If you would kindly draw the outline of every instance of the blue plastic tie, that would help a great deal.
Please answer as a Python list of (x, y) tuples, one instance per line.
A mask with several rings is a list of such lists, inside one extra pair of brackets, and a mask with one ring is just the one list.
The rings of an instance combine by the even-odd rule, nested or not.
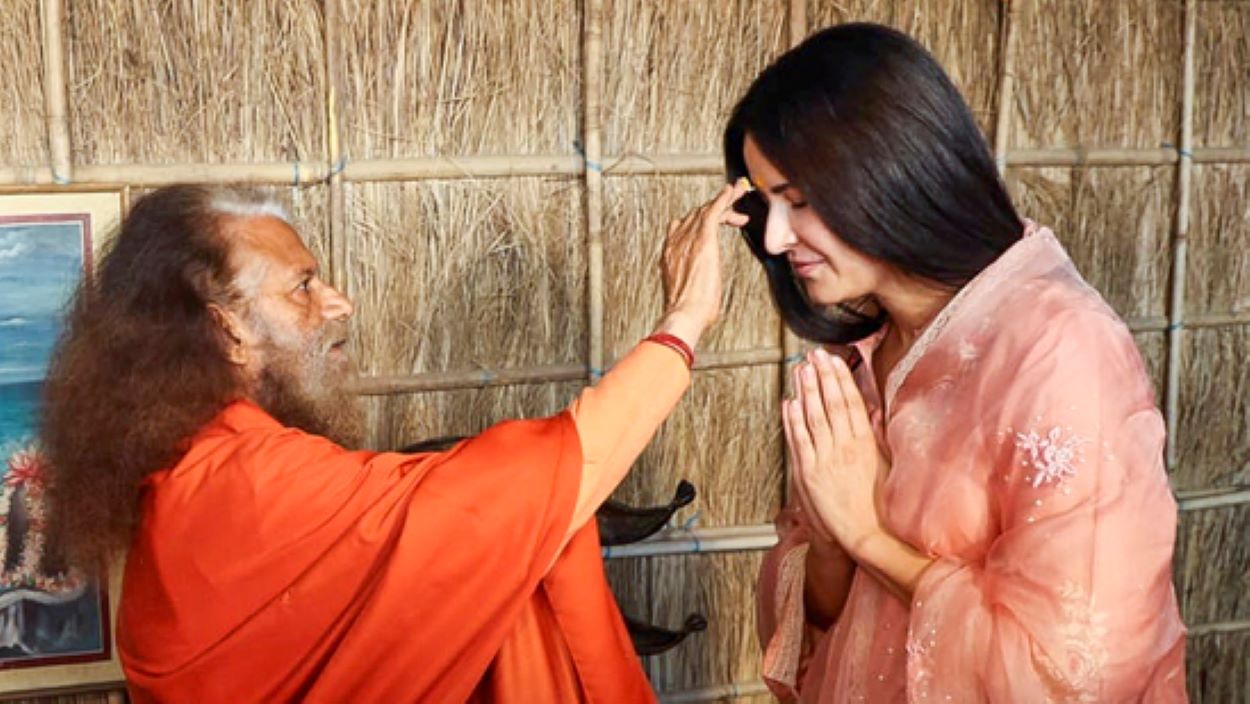
[(581, 157), (587, 168), (598, 173), (602, 173), (604, 169), (601, 163), (588, 160), (582, 144), (579, 140), (574, 140), (573, 146), (578, 155)]
[(1162, 143), (1162, 145), (1164, 148), (1176, 150), (1182, 158), (1187, 158), (1192, 159), (1193, 155), (1191, 151), (1181, 148), (1166, 142)]
[(700, 516), (700, 512), (698, 510), (685, 521), (680, 530), (688, 535), (694, 544), (693, 553), (702, 553), (701, 541), (693, 529)]

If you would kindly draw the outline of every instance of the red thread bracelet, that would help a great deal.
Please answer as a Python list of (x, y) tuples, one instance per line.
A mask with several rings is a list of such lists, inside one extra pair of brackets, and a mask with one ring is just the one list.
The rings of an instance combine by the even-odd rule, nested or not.
[(690, 347), (685, 341), (674, 335), (666, 333), (655, 333), (643, 339), (644, 341), (651, 342), (665, 346), (677, 352), (683, 359), (688, 369), (692, 369), (694, 364), (694, 354)]

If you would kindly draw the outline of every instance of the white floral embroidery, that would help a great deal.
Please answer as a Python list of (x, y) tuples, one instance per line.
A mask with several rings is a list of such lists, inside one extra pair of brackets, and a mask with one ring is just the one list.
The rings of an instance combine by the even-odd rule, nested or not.
[(933, 666), (931, 654), (922, 637), (909, 638), (905, 648), (908, 658), (909, 693), (919, 698), (928, 698), (933, 681)]
[(978, 360), (980, 356), (980, 351), (977, 345), (966, 338), (962, 338), (959, 343), (958, 350), (958, 354), (961, 364), (967, 365)]
[(1043, 437), (1035, 431), (1016, 434), (1016, 448), (1028, 455), (1020, 460), (1024, 466), (1032, 468), (1035, 472), (1031, 481), (1033, 488), (1052, 481), (1061, 486), (1070, 478), (1076, 475), (1076, 465), (1084, 463), (1083, 446), (1090, 442), (1087, 438), (1075, 435), (1063, 439), (1063, 430), (1059, 426), (1055, 426)]
[(1064, 620), (1059, 629), (1066, 658), (1061, 666), (1047, 659), (1042, 662), (1058, 698), (1051, 701), (1085, 703), (1098, 701), (1101, 676), (1109, 658), (1105, 640), (1108, 630), (1106, 614), (1095, 609), (1094, 599), (1077, 583), (1068, 581), (1059, 588), (1058, 595)]

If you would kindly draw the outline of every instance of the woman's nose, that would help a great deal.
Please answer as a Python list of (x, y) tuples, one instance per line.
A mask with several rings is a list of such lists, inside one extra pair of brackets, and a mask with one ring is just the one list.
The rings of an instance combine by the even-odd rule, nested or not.
[(790, 225), (789, 218), (784, 208), (769, 208), (765, 226), (764, 244), (766, 251), (773, 255), (780, 255), (792, 249), (797, 243), (797, 239)]

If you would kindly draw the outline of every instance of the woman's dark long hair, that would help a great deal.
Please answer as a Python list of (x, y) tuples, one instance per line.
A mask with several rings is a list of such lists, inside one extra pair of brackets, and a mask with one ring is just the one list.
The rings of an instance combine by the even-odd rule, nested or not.
[(240, 392), (240, 378), (225, 356), (225, 334), (209, 313), (208, 302), (227, 306), (238, 299), (217, 201), (245, 202), (254, 196), (234, 189), (171, 185), (136, 201), (95, 277), (82, 283), (73, 299), (45, 381), (41, 440), (50, 465), (50, 531), (53, 545), (74, 563), (89, 569), (126, 546), (138, 517), (141, 482), (148, 474), (172, 464), (184, 453), (186, 440)]
[[(1023, 228), (985, 142), (964, 100), (934, 58), (910, 37), (889, 28), (871, 24), (846, 24), (822, 30), (779, 58), (757, 78), (733, 111), (723, 140), (728, 181), (748, 175), (742, 148), (749, 134), (764, 156), (798, 189), (823, 223), (850, 247), (931, 284), (952, 290), (961, 288), (1021, 237)], [(787, 325), (800, 337), (823, 343), (846, 343), (866, 337), (884, 323), (884, 313), (865, 300), (820, 310), (807, 299), (784, 256), (769, 255), (763, 246), (767, 205), (762, 193), (754, 192), (739, 200), (738, 209), (752, 217), (743, 232), (754, 255), (764, 264), (775, 303)]]

